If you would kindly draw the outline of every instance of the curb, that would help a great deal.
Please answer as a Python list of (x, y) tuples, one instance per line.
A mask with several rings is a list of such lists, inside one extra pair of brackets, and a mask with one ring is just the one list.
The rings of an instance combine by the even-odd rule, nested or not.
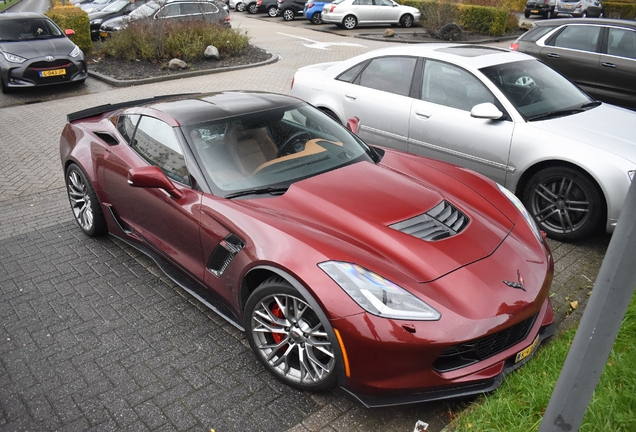
[(274, 63), (280, 60), (281, 58), (280, 54), (265, 50), (267, 53), (271, 54), (270, 59), (260, 62), (242, 65), (193, 71), (176, 74), (133, 80), (120, 80), (95, 72), (88, 71), (88, 75), (115, 87), (126, 87), (130, 86), (154, 83), (178, 79), (218, 73), (263, 66)]

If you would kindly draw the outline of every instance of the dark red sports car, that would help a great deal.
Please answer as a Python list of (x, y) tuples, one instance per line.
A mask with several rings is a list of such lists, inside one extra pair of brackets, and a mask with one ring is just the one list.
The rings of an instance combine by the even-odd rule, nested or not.
[(257, 357), (279, 380), (298, 389), (319, 390), (339, 386), (367, 406), (402, 404), (476, 394), (497, 388), (505, 374), (528, 360), (540, 342), (553, 333), (553, 315), (548, 296), (553, 273), (553, 261), (544, 238), (518, 200), (496, 183), (471, 171), (425, 158), (366, 145), (356, 135), (310, 105), (291, 97), (267, 93), (224, 92), (215, 94), (168, 96), (94, 108), (71, 114), (60, 140), (60, 151), (72, 211), (79, 226), (89, 236), (111, 233), (150, 255), (173, 280), (245, 332)]

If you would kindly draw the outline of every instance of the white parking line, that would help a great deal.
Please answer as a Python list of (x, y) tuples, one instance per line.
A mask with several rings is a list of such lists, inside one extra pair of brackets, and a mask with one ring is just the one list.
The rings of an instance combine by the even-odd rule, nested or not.
[(320, 42), (316, 41), (306, 38), (292, 35), (284, 33), (278, 32), (278, 34), (307, 41), (311, 43), (307, 44), (303, 43), (304, 46), (311, 48), (325, 50), (330, 50), (329, 46), (338, 46), (359, 47), (366, 48), (366, 46), (359, 44), (343, 42)]

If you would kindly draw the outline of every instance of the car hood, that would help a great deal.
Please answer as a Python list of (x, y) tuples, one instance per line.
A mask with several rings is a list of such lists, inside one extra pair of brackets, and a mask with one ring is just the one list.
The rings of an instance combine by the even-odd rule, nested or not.
[(63, 37), (57, 38), (31, 40), (25, 40), (17, 42), (10, 42), (0, 43), (0, 51), (7, 52), (24, 57), (28, 59), (46, 56), (48, 55), (55, 56), (67, 56), (74, 49), (74, 45), (67, 37)]
[[(446, 194), (428, 184), (426, 179), (413, 177), (390, 167), (364, 162), (355, 164), (295, 183), (284, 195), (275, 198), (244, 200), (243, 204), (276, 217), (295, 227), (301, 224), (311, 229), (334, 249), (343, 251), (342, 259), (353, 260), (364, 266), (370, 255), (389, 263), (418, 282), (428, 282), (492, 254), (513, 227), (513, 223), (482, 196), (457, 180), (436, 170), (435, 175), (443, 177), (444, 190), (461, 190), (464, 196), (460, 197)], [(426, 213), (444, 201), (448, 201), (470, 218), (470, 223), (458, 234), (441, 240), (427, 241), (389, 226)]]
[(599, 106), (590, 110), (572, 115), (548, 120), (530, 122), (531, 126), (556, 135), (560, 135), (569, 140), (573, 139), (609, 152), (636, 163), (636, 137), (633, 126), (636, 122), (636, 112), (603, 103)]

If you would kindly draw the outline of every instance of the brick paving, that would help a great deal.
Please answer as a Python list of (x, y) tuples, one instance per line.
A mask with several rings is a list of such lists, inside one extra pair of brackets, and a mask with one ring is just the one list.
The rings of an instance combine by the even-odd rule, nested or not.
[[(112, 238), (91, 239), (84, 236), (73, 221), (65, 193), (58, 153), (58, 140), (67, 113), (100, 104), (170, 93), (239, 89), (268, 90), (287, 94), (294, 71), (305, 64), (343, 59), (388, 43), (340, 36), (313, 31), (302, 25), (289, 26), (277, 20), (258, 19), (235, 13), (232, 25), (247, 30), (254, 44), (279, 54), (279, 62), (263, 67), (125, 88), (89, 84), (87, 93), (0, 109), (0, 318), (0, 431), (96, 430), (219, 431), (368, 431), (385, 430), (410, 432), (418, 419), (430, 423), (429, 431), (442, 430), (450, 404), (435, 404), (368, 410), (334, 392), (315, 394), (298, 392), (279, 383), (258, 364), (243, 334), (175, 286), (147, 257)], [(553, 292), (558, 322), (575, 322), (569, 316), (569, 302), (577, 298), (583, 307), (609, 239), (606, 235), (575, 245), (552, 243), (557, 269)], [(327, 49), (310, 49), (311, 41), (325, 42)], [(12, 95), (26, 103), (34, 94)]]

